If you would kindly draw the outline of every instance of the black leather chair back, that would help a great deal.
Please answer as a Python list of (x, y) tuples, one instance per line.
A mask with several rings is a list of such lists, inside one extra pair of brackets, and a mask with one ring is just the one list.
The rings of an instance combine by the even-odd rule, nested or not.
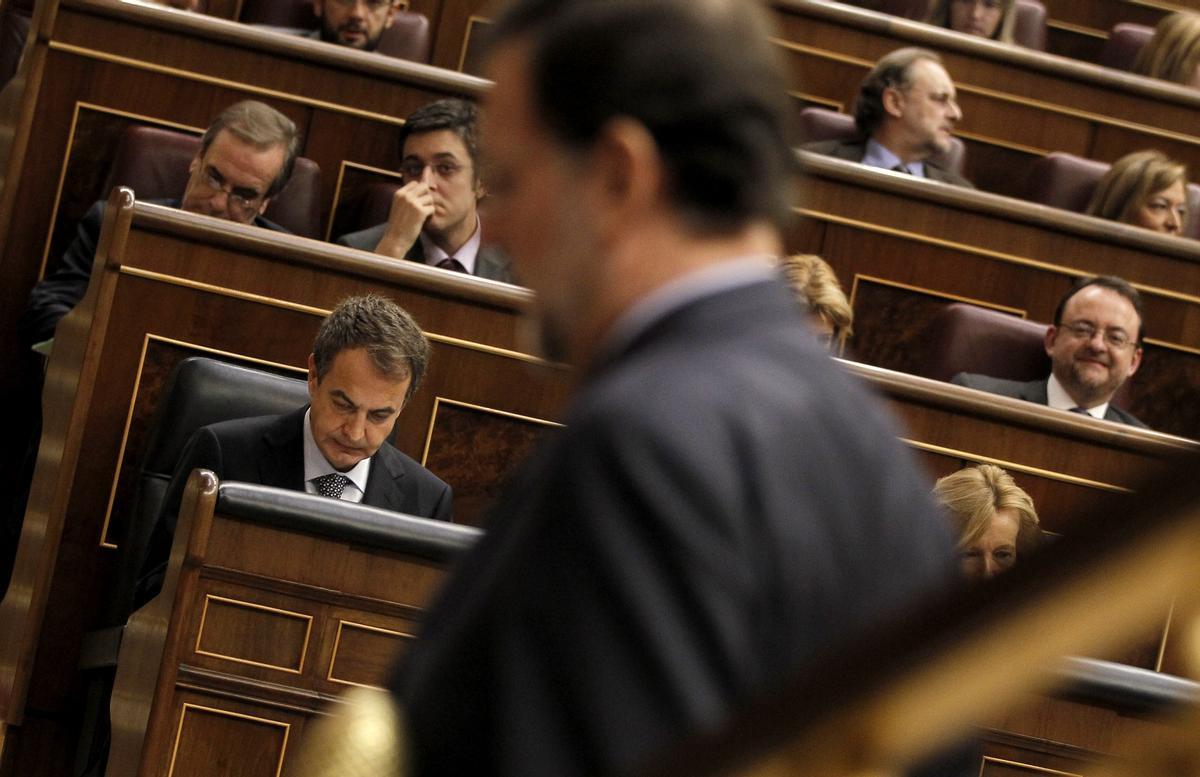
[(145, 554), (152, 530), (163, 503), (171, 478), (186, 444), (196, 430), (204, 426), (226, 420), (289, 412), (308, 403), (307, 383), (303, 380), (288, 378), (207, 358), (194, 357), (183, 360), (175, 369), (159, 404), (138, 478), (129, 518), (128, 534), (121, 542), (121, 562), (108, 625), (123, 623), (131, 606), (140, 563)]

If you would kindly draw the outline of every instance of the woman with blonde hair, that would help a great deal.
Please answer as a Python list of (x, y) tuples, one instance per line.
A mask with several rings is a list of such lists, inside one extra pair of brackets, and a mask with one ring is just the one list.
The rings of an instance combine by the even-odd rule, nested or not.
[(811, 323), (818, 336), (827, 346), (835, 344), (852, 334), (852, 309), (831, 267), (819, 255), (797, 254), (781, 258), (780, 264), (785, 280), (799, 301), (807, 307)]
[(1139, 52), (1132, 69), (1133, 73), (1161, 79), (1200, 89), (1200, 14), (1181, 10), (1165, 17), (1157, 25), (1153, 36)]
[(1182, 234), (1187, 215), (1187, 171), (1185, 166), (1154, 150), (1145, 150), (1129, 154), (1117, 161), (1099, 182), (1087, 209), (1087, 214), (1138, 226), (1167, 234)]
[(960, 470), (937, 481), (933, 492), (936, 499), (946, 508), (959, 537), (958, 544), (962, 570), (969, 579), (976, 580), (989, 578), (1013, 566), (1019, 557), (1026, 555), (1040, 544), (1042, 534), (1033, 501), (1003, 469), (988, 463)]
[(1016, 0), (932, 0), (924, 22), (966, 34), (988, 38), (1004, 43), (1013, 43), (1013, 33), (1016, 17)]

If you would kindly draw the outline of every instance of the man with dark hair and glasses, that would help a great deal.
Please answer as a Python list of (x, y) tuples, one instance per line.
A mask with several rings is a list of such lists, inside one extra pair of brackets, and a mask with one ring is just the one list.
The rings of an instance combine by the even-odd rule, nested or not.
[(320, 27), (308, 36), (326, 42), (369, 51), (377, 49), (382, 33), (394, 23), (394, 12), (401, 6), (397, 0), (312, 0), (313, 11), (320, 21)]
[(477, 203), (485, 196), (478, 163), (478, 112), (473, 102), (451, 98), (429, 104), (410, 114), (400, 132), (401, 173), (404, 185), (394, 194), (387, 222), (339, 237), (337, 243), (398, 259), (406, 259), (511, 284), (513, 278), (509, 258), (496, 247), (484, 244)]
[[(203, 135), (200, 148), (189, 164), (189, 177), (181, 198), (154, 202), (190, 212), (281, 231), (285, 228), (261, 217), (273, 197), (281, 190), (290, 176), (299, 145), (299, 137), (294, 123), (272, 107), (257, 101), (242, 101), (231, 106), (220, 114)], [(31, 346), (52, 339), (57, 324), (82, 298), (88, 286), (106, 205), (101, 201), (94, 204), (79, 223), (77, 235), (59, 261), (33, 289), (19, 325), (22, 341)]]
[(1143, 357), (1142, 344), (1144, 335), (1142, 303), (1138, 291), (1123, 279), (1113, 276), (1099, 276), (1078, 280), (1059, 302), (1045, 337), (1045, 349), (1051, 360), (1051, 374), (1047, 379), (1023, 382), (965, 373), (954, 376), (952, 383), (1146, 429), (1140, 420), (1110, 402), (1122, 384), (1137, 371)]

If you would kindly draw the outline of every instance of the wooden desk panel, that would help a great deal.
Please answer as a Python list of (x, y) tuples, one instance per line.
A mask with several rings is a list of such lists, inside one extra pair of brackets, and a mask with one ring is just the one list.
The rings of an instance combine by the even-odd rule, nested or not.
[(1195, 241), (1158, 235), (1144, 230), (980, 192), (967, 191), (810, 154), (802, 154), (808, 173), (801, 212), (807, 224), (793, 236), (790, 248), (823, 254), (835, 269), (855, 308), (855, 335), (848, 348), (858, 360), (895, 370), (919, 373), (929, 357), (927, 329), (933, 313), (949, 302), (968, 301), (1048, 323), (1061, 296), (1077, 277), (1095, 274), (1118, 274), (1133, 283), (1143, 294), (1148, 334), (1147, 374), (1133, 378), (1133, 412), (1157, 429), (1200, 439), (1200, 413), (1178, 397), (1194, 395), (1200, 379), (1200, 245)]
[(567, 394), (569, 376), (521, 352), (515, 329), (530, 293), (510, 286), (416, 265), (382, 260), (361, 252), (146, 205), (112, 205), (89, 295), (60, 328), (44, 394), (47, 421), (13, 587), (0, 609), (0, 630), (15, 637), (0, 645), (0, 699), (8, 699), (7, 720), (19, 724), (27, 711), (37, 725), (62, 726), (61, 716), (72, 707), (74, 670), (82, 634), (91, 627), (114, 568), (112, 546), (121, 544), (134, 471), (140, 461), (148, 424), (169, 369), (186, 355), (203, 354), (300, 374), (319, 322), (341, 297), (370, 290), (388, 295), (410, 310), (432, 339), (433, 355), (426, 382), (400, 418), (393, 440), (399, 448), (430, 465), (467, 496), (455, 517), (476, 524), (507, 469), (497, 470), (496, 460), (511, 466), (550, 428)]

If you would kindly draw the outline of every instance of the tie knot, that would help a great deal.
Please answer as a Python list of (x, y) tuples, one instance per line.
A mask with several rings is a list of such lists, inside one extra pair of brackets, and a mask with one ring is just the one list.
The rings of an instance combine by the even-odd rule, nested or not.
[(335, 499), (340, 499), (346, 485), (349, 481), (348, 477), (339, 473), (330, 473), (313, 479), (314, 485), (318, 494)]
[(465, 266), (453, 257), (447, 257), (438, 262), (436, 266), (439, 268), (462, 273), (466, 273), (466, 269)]

